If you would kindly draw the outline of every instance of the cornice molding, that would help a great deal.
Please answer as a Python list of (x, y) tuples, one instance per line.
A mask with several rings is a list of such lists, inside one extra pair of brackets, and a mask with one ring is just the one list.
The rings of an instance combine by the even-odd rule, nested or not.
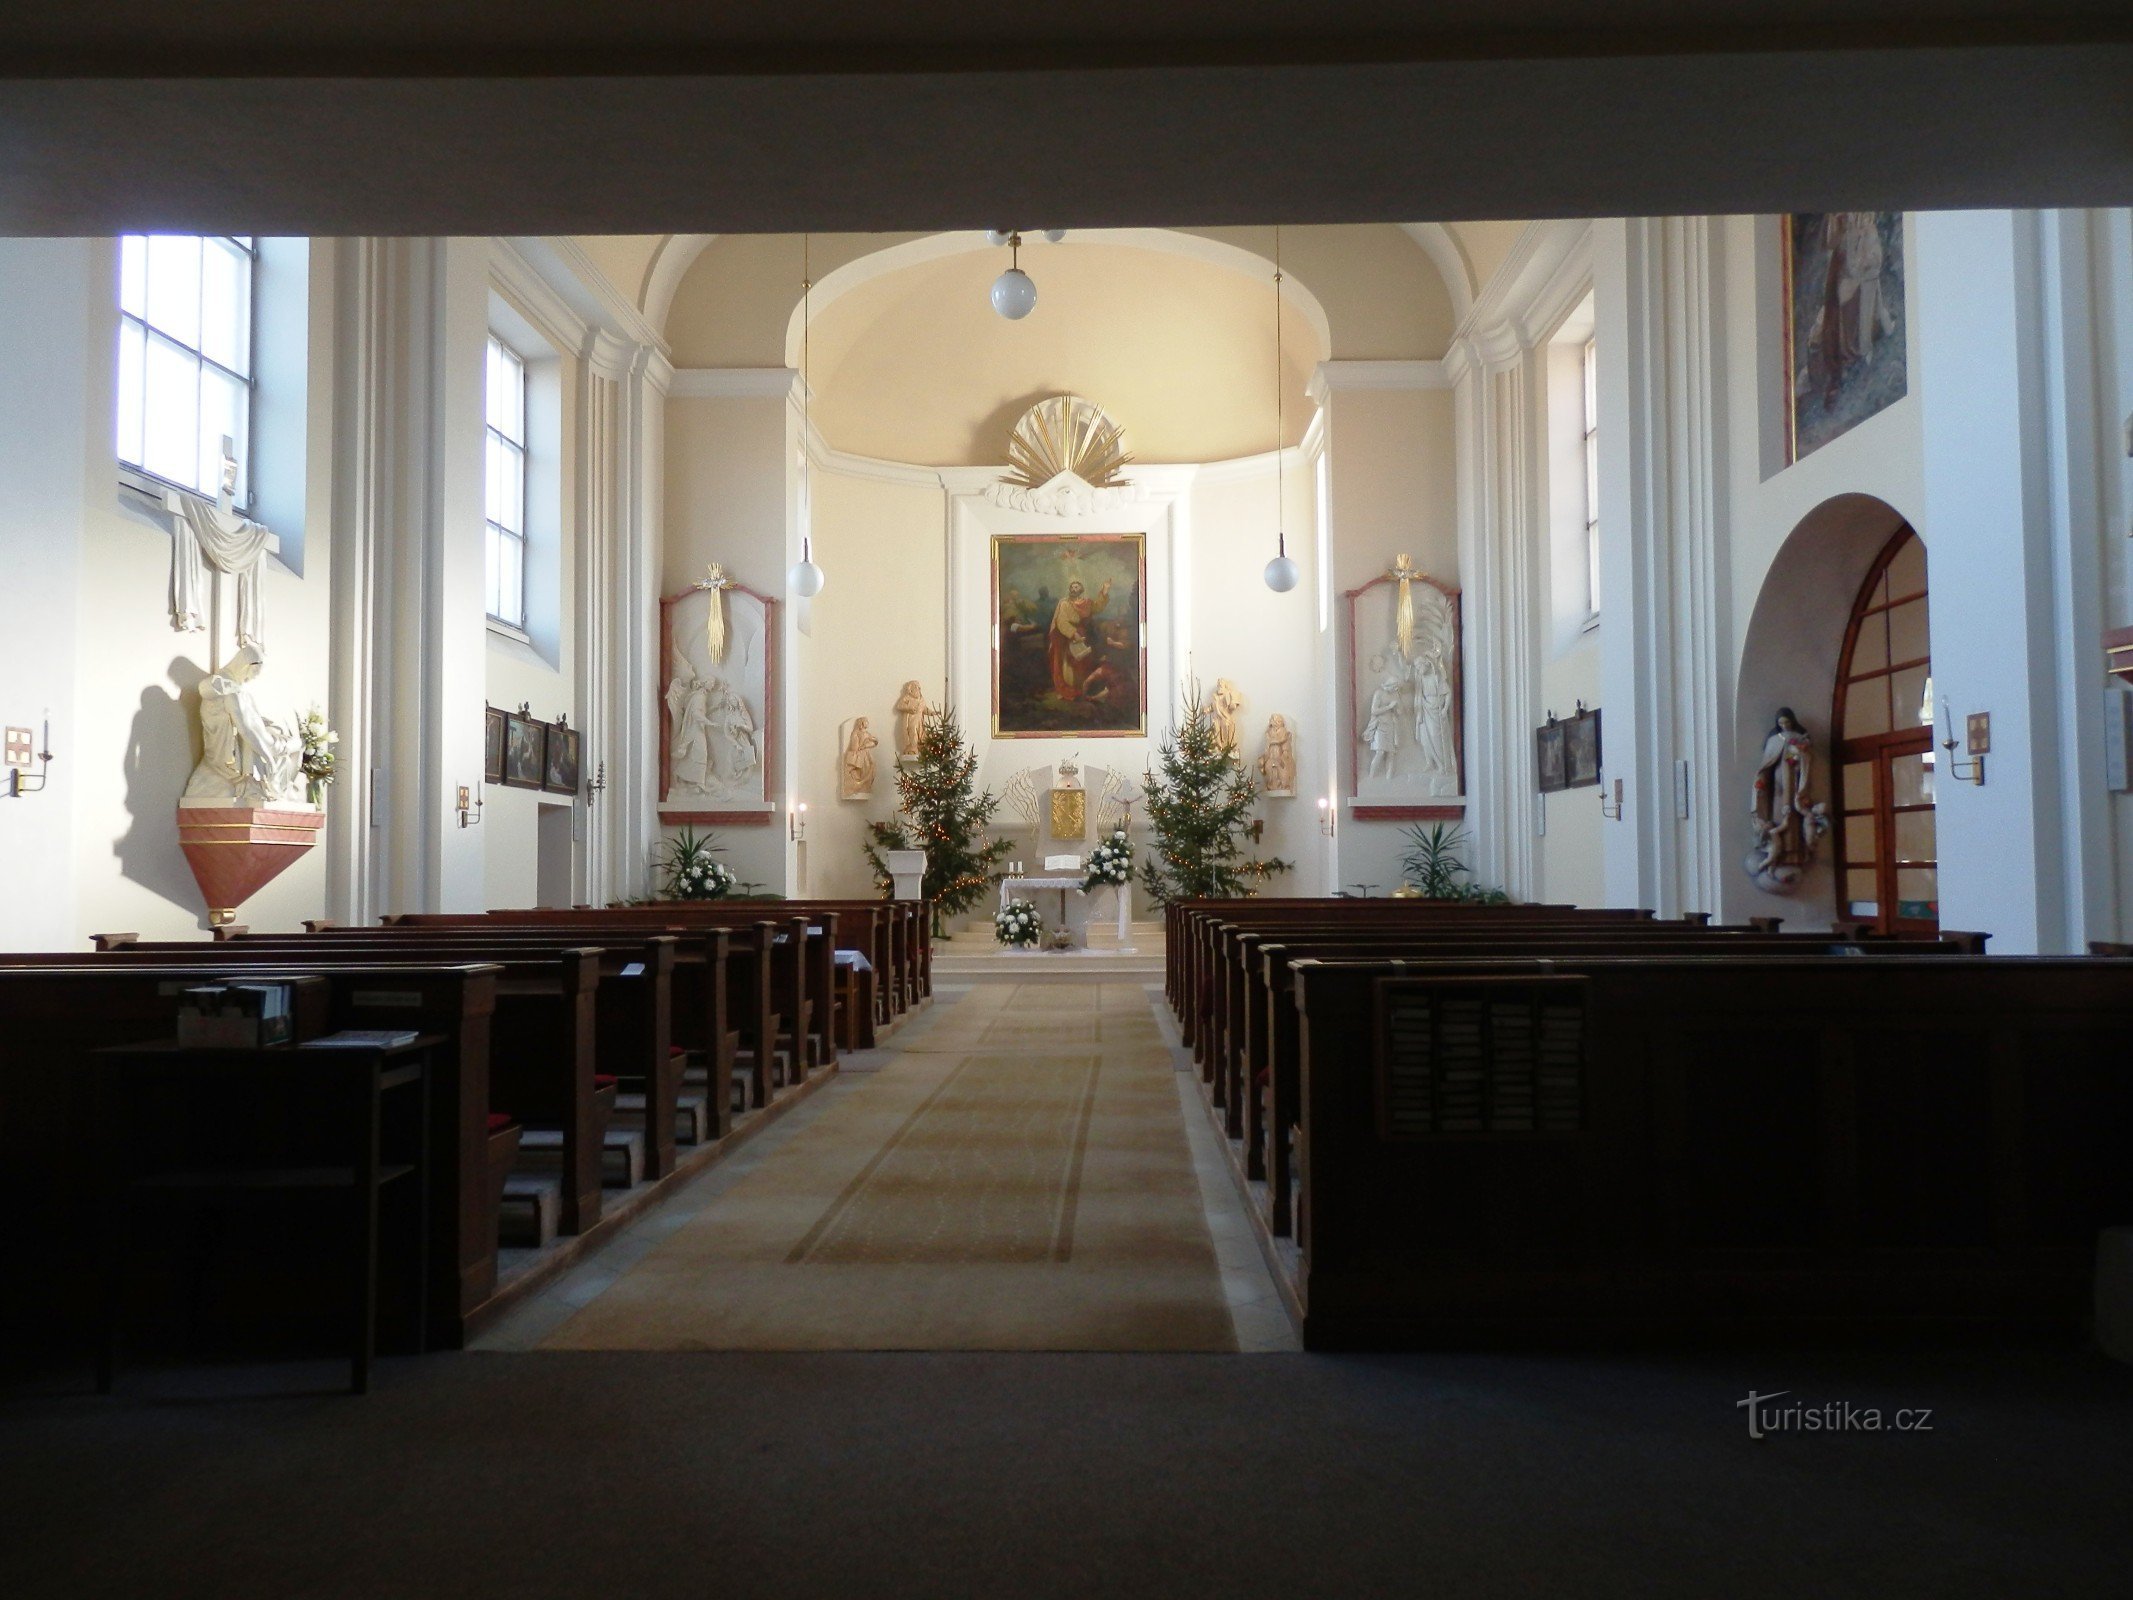
[(1429, 390), (1449, 388), (1451, 380), (1441, 360), (1412, 359), (1408, 360), (1330, 360), (1318, 363), (1306, 388), (1307, 397), (1321, 407), (1331, 393), (1347, 390)]
[(1468, 316), (1459, 324), (1445, 362), (1455, 382), (1470, 365), (1494, 371), (1516, 363), (1526, 351), (1544, 342), (1592, 284), (1591, 222), (1573, 220), (1532, 222), (1521, 232), (1499, 269), (1482, 288)]
[(570, 306), (547, 277), (519, 248), (516, 241), (492, 236), (489, 251), (489, 276), (493, 286), (501, 290), (556, 351), (584, 354), (590, 333), (589, 324)]
[(792, 367), (758, 367), (673, 368), (666, 392), (675, 399), (797, 398), (800, 374)]
[(509, 241), (572, 307), (582, 320), (622, 339), (666, 352), (665, 337), (623, 292), (610, 282), (574, 239), (564, 236), (546, 237), (515, 237)]

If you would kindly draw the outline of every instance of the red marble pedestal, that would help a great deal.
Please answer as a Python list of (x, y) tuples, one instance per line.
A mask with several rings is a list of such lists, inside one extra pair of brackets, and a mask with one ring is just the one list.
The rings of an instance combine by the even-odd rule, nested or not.
[(204, 807), (182, 805), (176, 809), (180, 844), (206, 901), (212, 926), (224, 926), (233, 921), (237, 907), (313, 847), (325, 820), (324, 811), (311, 808)]

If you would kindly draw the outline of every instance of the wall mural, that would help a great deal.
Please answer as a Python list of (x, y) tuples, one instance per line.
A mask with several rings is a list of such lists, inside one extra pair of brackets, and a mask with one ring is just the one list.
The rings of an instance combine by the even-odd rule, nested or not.
[(661, 736), (660, 818), (663, 822), (726, 825), (768, 824), (772, 817), (776, 678), (776, 601), (732, 580), (714, 563), (705, 578), (681, 593), (662, 598), (660, 718)]
[(1790, 460), (1798, 460), (1903, 398), (1908, 389), (1902, 212), (1833, 212), (1790, 214), (1783, 219), (1783, 275), (1789, 367), (1788, 416)]
[(1143, 737), (1146, 732), (1146, 535), (1134, 533), (1063, 537), (1048, 535), (994, 535), (991, 544), (993, 646), (992, 661), (993, 735), (1002, 738), (1067, 737)]

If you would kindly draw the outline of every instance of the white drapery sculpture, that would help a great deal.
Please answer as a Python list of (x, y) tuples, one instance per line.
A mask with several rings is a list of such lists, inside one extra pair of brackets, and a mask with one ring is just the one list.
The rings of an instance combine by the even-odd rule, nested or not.
[(272, 536), (269, 529), (235, 511), (227, 495), (213, 503), (173, 490), (164, 499), (172, 520), (172, 547), (169, 598), (170, 621), (174, 631), (202, 631), (205, 627), (203, 600), (208, 567), (237, 579), (237, 639), (240, 644), (256, 645), (263, 642), (262, 560)]

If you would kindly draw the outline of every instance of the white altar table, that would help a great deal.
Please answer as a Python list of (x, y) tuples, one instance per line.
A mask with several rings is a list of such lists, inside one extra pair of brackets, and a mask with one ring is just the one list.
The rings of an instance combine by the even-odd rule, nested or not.
[[(1056, 920), (1048, 919), (1047, 930), (1066, 927), (1075, 934), (1077, 947), (1085, 949), (1088, 917), (1088, 896), (1080, 876), (1044, 875), (1040, 876), (1010, 876), (1002, 880), (1000, 902), (1003, 907), (1013, 898), (1029, 898), (1042, 914), (1051, 910), (1046, 902), (1037, 898), (1039, 894), (1058, 894), (1058, 914)], [(1131, 896), (1130, 885), (1114, 887), (1118, 951), (1131, 954), (1130, 935)]]

